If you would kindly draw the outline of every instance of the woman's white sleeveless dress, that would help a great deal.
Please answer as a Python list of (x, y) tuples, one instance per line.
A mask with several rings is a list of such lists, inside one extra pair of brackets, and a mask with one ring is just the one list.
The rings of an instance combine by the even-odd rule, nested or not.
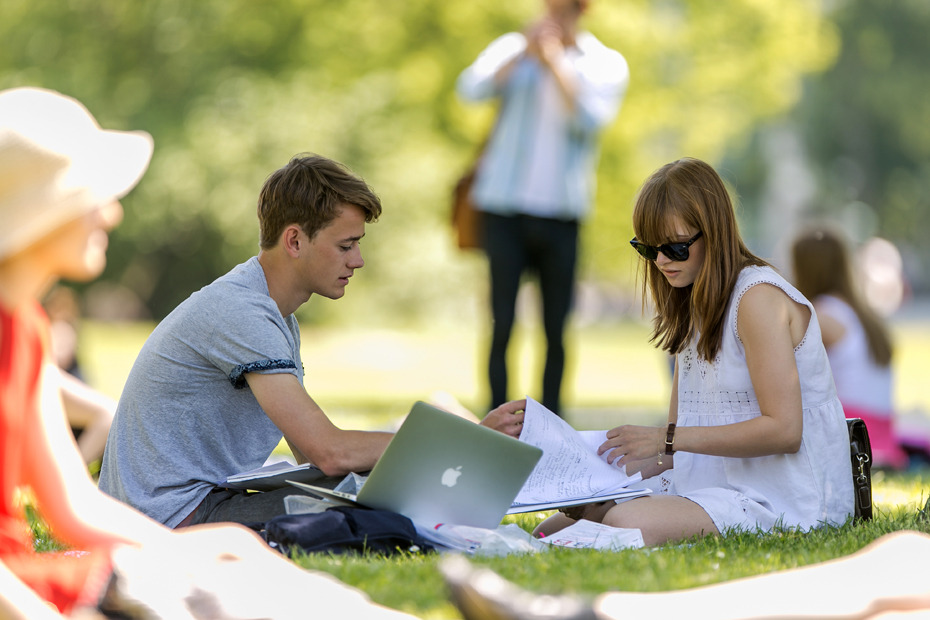
[(807, 529), (825, 524), (842, 524), (853, 512), (853, 491), (848, 434), (843, 410), (838, 399), (816, 316), (809, 301), (773, 269), (766, 267), (747, 267), (740, 273), (728, 306), (721, 349), (712, 363), (698, 357), (694, 341), (678, 357), (678, 427), (718, 426), (750, 419), (760, 415), (759, 405), (749, 375), (743, 347), (737, 332), (737, 315), (741, 298), (750, 287), (761, 284), (775, 285), (796, 302), (811, 308), (811, 319), (806, 335), (795, 351), (800, 380), (803, 412), (802, 444), (798, 453), (748, 458), (734, 458), (675, 452), (674, 468), (659, 478), (656, 490), (683, 496), (699, 504), (710, 516), (718, 529), (769, 530), (777, 525)]

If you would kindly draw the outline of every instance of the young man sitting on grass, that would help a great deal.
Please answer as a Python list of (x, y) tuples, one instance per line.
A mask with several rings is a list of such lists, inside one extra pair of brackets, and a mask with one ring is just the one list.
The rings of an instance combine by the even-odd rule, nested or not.
[[(158, 325), (140, 352), (124, 387), (103, 459), (99, 488), (170, 527), (217, 522), (256, 523), (285, 513), (284, 497), (298, 493), (293, 487), (258, 494), (217, 488), (229, 475), (261, 467), (283, 436), (300, 464), (309, 461), (330, 477), (330, 487), (348, 473), (370, 471), (392, 437), (390, 433), (343, 430), (334, 425), (303, 387), (299, 326), (293, 313), (314, 295), (340, 299), (355, 271), (364, 265), (360, 245), (367, 224), (380, 216), (382, 203), (366, 183), (339, 164), (318, 155), (297, 156), (267, 179), (259, 195), (260, 253), (189, 297)], [(480, 423), (515, 437), (519, 435), (523, 402), (511, 402), (494, 410)]]

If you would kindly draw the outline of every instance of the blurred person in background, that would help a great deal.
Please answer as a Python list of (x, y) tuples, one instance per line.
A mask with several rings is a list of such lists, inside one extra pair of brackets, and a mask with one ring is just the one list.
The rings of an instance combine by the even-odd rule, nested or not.
[(860, 418), (865, 421), (870, 437), (874, 467), (901, 469), (908, 465), (908, 459), (897, 438), (894, 426), (893, 381), (892, 359), (894, 347), (888, 327), (879, 315), (870, 305), (863, 294), (858, 276), (862, 273), (855, 265), (846, 237), (838, 231), (823, 227), (814, 227), (797, 235), (791, 246), (792, 271), (796, 287), (814, 303), (838, 394), (847, 418)]
[(43, 306), (50, 321), (50, 344), (53, 357), (61, 371), (61, 391), (68, 420), (82, 456), (87, 464), (94, 470), (99, 469), (99, 462), (102, 458), (108, 434), (116, 409), (116, 400), (97, 390), (86, 382), (77, 354), (78, 336), (77, 324), (80, 314), (78, 299), (73, 289), (60, 285), (55, 287), (44, 297)]
[(74, 289), (64, 285), (55, 285), (45, 297), (42, 303), (44, 309), (49, 319), (50, 326), (52, 354), (58, 366), (66, 372), (81, 380), (85, 380), (78, 355), (80, 310), (78, 297)]
[(465, 101), (499, 100), (498, 118), (478, 164), (471, 198), (482, 215), (484, 249), (489, 261), (491, 310), (493, 323), (488, 368), (492, 408), (508, 400), (507, 350), (515, 319), (516, 301), (523, 273), (529, 271), (538, 278), (542, 304), (542, 321), (547, 342), (540, 403), (555, 413), (561, 413), (561, 392), (565, 361), (564, 332), (573, 300), (579, 245), (579, 228), (594, 202), (597, 144), (600, 133), (616, 116), (629, 81), (628, 65), (622, 55), (600, 43), (591, 33), (579, 30), (579, 20), (589, 7), (589, 0), (545, 0), (544, 13), (521, 32), (510, 32), (494, 40), (458, 78), (457, 91)]

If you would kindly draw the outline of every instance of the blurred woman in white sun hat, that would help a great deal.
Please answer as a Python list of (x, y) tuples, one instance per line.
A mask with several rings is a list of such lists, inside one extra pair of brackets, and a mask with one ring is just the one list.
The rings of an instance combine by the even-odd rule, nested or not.
[[(287, 618), (305, 614), (308, 596), (316, 610), (371, 617), (404, 617), (401, 613), (371, 604), (363, 594), (327, 576), (304, 571), (271, 549), (253, 533), (239, 526), (203, 526), (176, 533), (98, 491), (90, 477), (66, 424), (59, 387), (60, 376), (49, 351), (48, 321), (38, 301), (58, 278), (86, 281), (98, 276), (105, 266), (109, 231), (123, 218), (119, 199), (134, 187), (147, 168), (154, 146), (148, 133), (102, 130), (82, 103), (56, 92), (34, 88), (17, 88), (0, 92), (0, 618), (25, 618)], [(22, 490), (26, 488), (56, 539), (73, 549), (67, 552), (36, 553), (23, 506)], [(274, 592), (294, 595), (255, 596), (262, 583), (275, 583)]]

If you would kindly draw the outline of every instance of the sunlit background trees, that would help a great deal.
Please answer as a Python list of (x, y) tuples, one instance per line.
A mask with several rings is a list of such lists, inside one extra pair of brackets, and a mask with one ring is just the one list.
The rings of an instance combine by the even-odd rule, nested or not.
[[(493, 36), (519, 27), (537, 11), (541, 0), (195, 0), (5, 0), (0, 8), (0, 87), (35, 85), (57, 89), (83, 100), (105, 126), (148, 129), (157, 141), (154, 161), (143, 183), (124, 201), (126, 221), (113, 235), (108, 272), (84, 294), (87, 313), (109, 318), (161, 317), (191, 292), (258, 251), (254, 200), (266, 175), (298, 152), (317, 152), (345, 162), (377, 188), (386, 211), (363, 243), (367, 264), (338, 306), (314, 302), (304, 321), (398, 322), (429, 316), (454, 320), (473, 315), (484, 288), (481, 256), (455, 251), (448, 223), (449, 191), (493, 120), (493, 108), (461, 104), (454, 94), (454, 79)], [(633, 77), (620, 116), (603, 138), (596, 214), (586, 228), (583, 268), (588, 313), (598, 318), (639, 310), (633, 298), (630, 208), (638, 184), (657, 166), (685, 154), (718, 164), (741, 198), (741, 219), (755, 250), (774, 257), (792, 226), (814, 212), (849, 222), (855, 236), (884, 235), (902, 248), (912, 288), (919, 293), (930, 286), (923, 268), (930, 260), (921, 232), (930, 230), (930, 83), (926, 70), (930, 6), (925, 0), (601, 0), (594, 2), (586, 26), (629, 60)]]

